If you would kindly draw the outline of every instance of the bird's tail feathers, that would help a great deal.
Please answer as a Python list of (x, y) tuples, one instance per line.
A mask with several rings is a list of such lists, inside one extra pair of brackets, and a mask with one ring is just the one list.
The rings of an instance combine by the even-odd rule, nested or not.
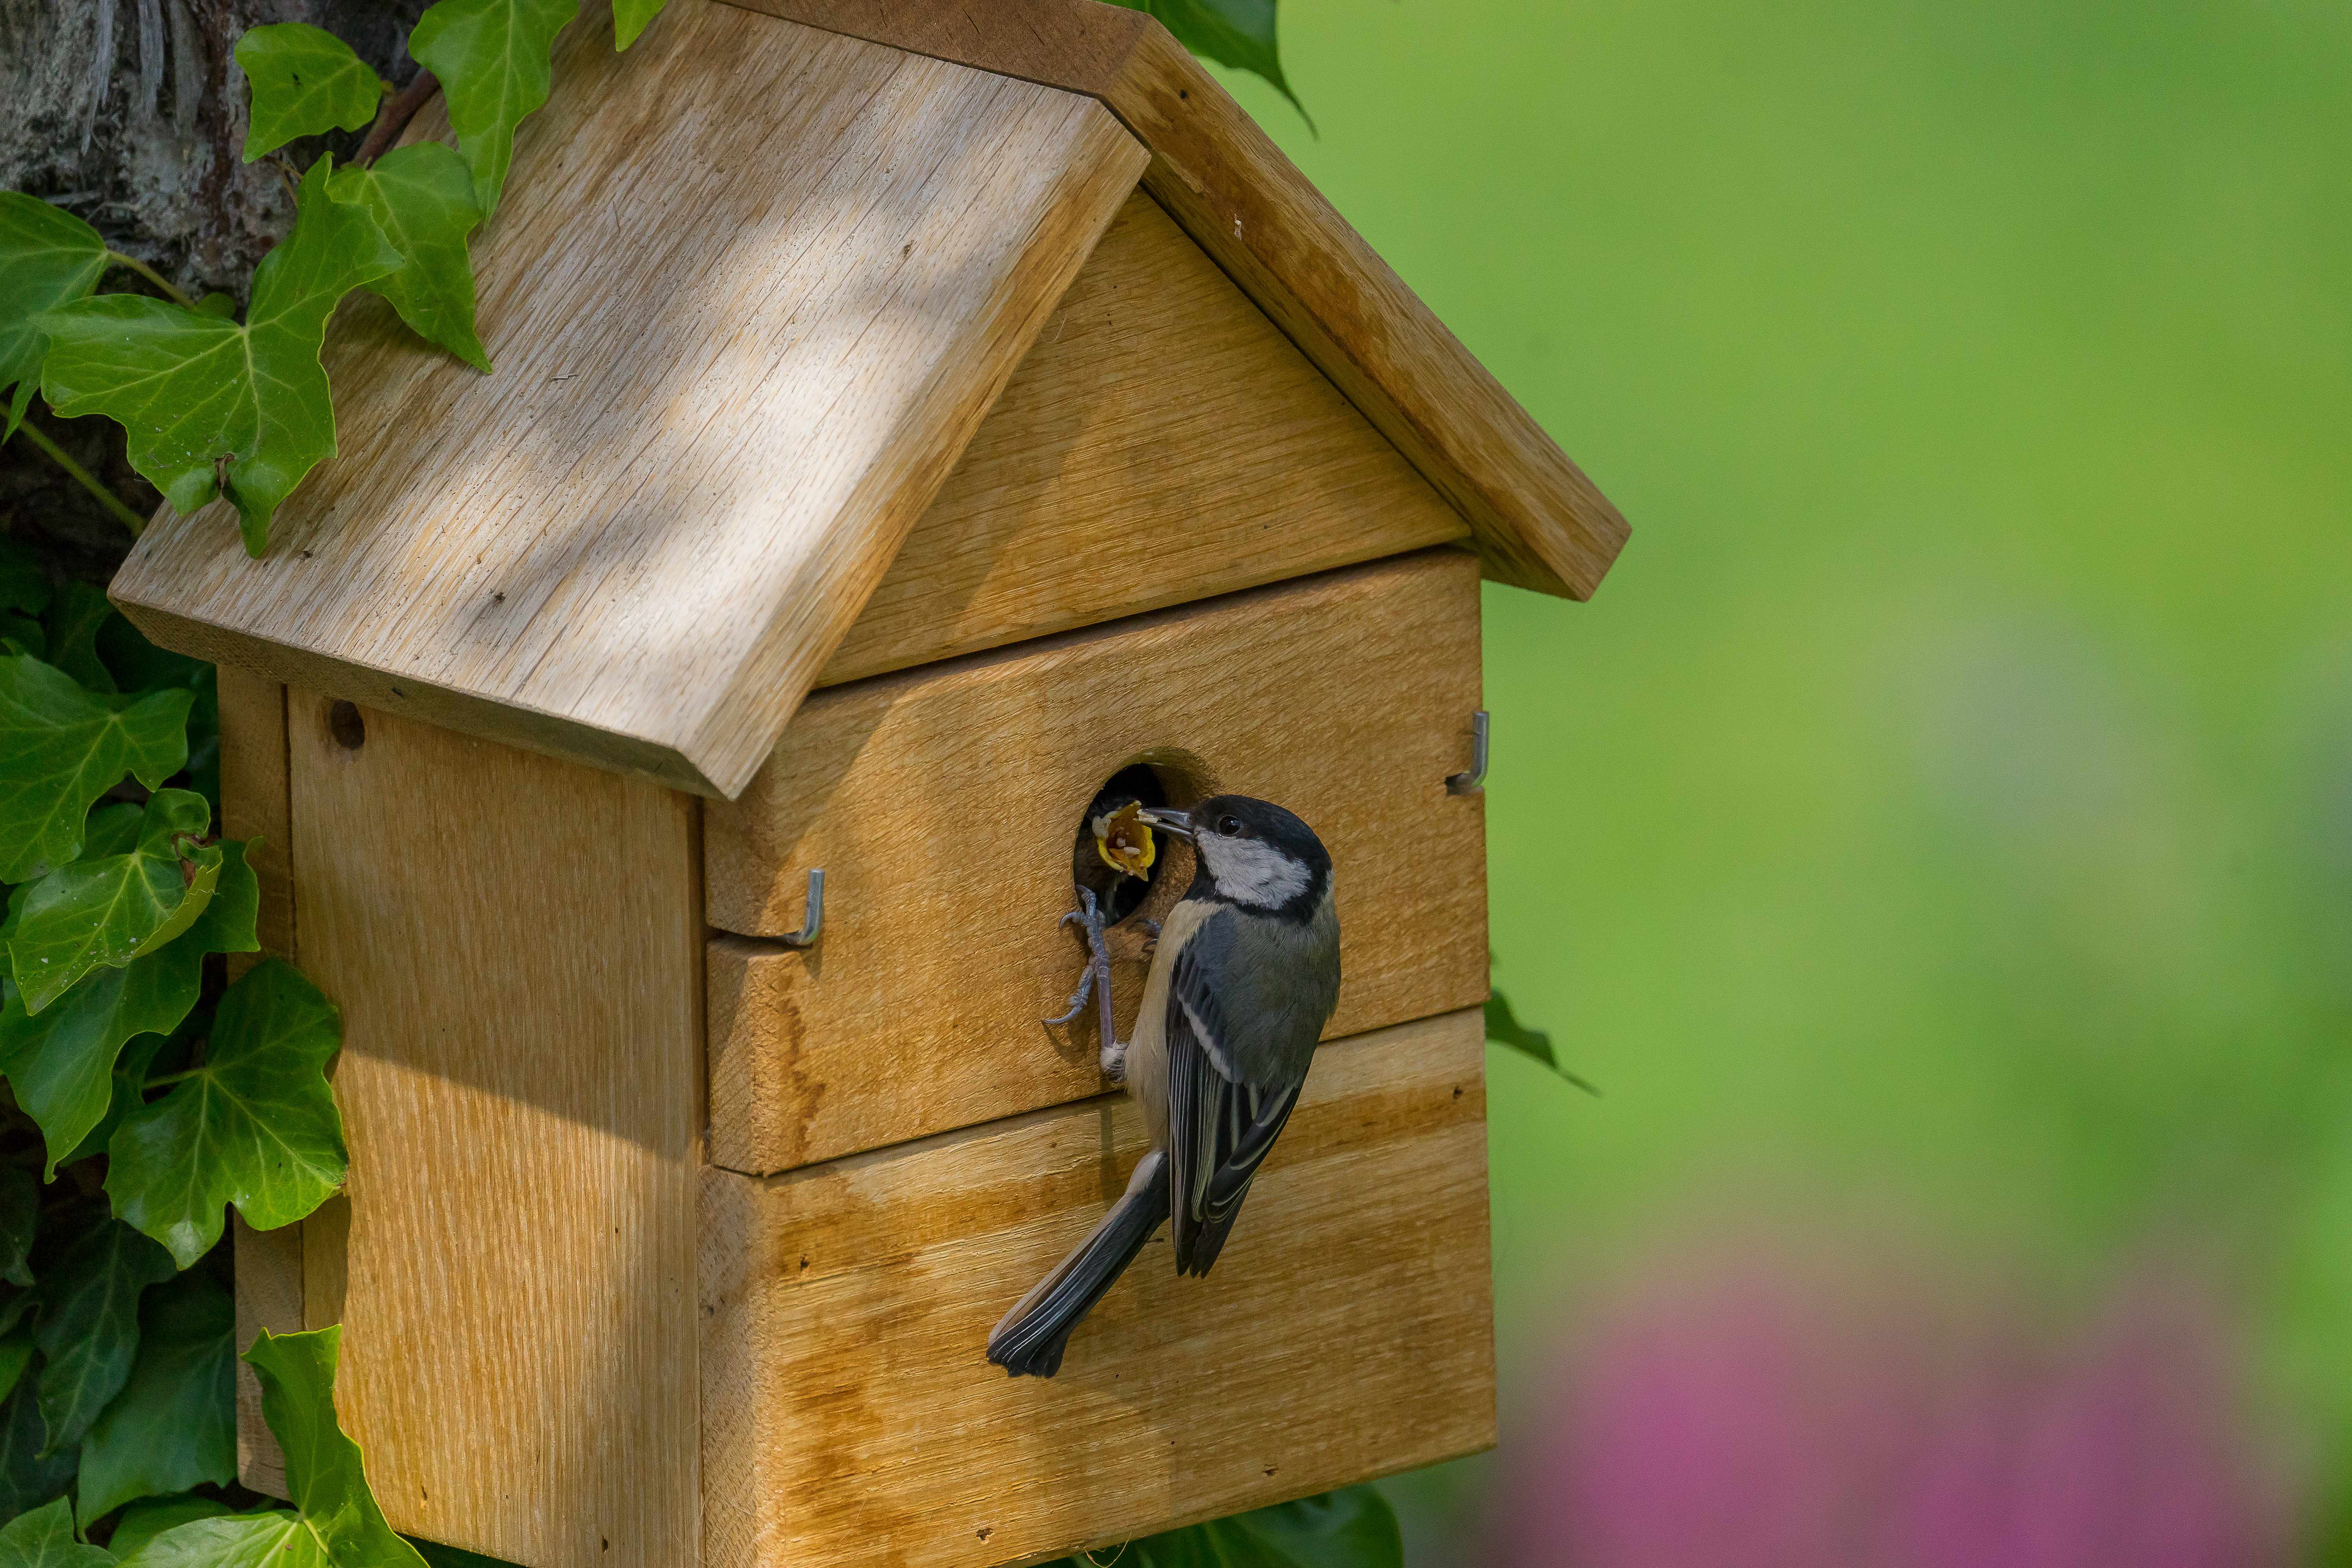
[(1139, 1162), (1125, 1194), (1087, 1237), (1011, 1310), (992, 1332), (987, 1346), (988, 1361), (1004, 1367), (1009, 1375), (1054, 1376), (1058, 1370), (1070, 1335), (1171, 1214), (1165, 1152), (1154, 1150)]

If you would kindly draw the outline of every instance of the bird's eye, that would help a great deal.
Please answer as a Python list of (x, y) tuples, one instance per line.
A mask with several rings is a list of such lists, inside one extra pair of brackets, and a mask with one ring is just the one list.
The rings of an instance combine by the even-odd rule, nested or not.
[(1238, 837), (1243, 833), (1244, 826), (1241, 820), (1236, 816), (1227, 815), (1221, 817), (1216, 824), (1217, 832), (1226, 837)]

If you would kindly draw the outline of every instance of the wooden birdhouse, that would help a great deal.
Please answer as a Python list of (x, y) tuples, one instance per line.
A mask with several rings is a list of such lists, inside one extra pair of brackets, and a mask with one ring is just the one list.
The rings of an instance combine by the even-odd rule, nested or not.
[[(263, 837), (265, 935), (341, 1006), (349, 1194), (296, 1228), (237, 1237), (243, 1330), (347, 1325), (339, 1398), (396, 1528), (537, 1568), (986, 1568), (1108, 1542), (1478, 1450), (1495, 1430), (1480, 1011), (1486, 994), (1478, 578), (1581, 598), (1625, 537), (1610, 505), (1154, 20), (1087, 0), (675, 0), (625, 55), (577, 24), (558, 46), (553, 100), (524, 126), (504, 205), (475, 247), (488, 377), (413, 339), (378, 300), (354, 299), (328, 336), (342, 447), (280, 511), (269, 556), (250, 561), (223, 509), (155, 524), (115, 581), (115, 600), (157, 642), (220, 662), (229, 831)], [(1157, 1241), (1077, 1331), (1059, 1377), (1010, 1379), (982, 1358), (989, 1328), (1116, 1199), (1143, 1143), (1139, 1117), (1102, 1078), (1090, 1016), (1053, 1028), (1086, 951), (1070, 929), (1072, 835), (1095, 792), (1129, 769), (1176, 805), (1222, 789), (1278, 800), (1317, 827), (1335, 859), (1345, 984), (1303, 1098), (1213, 1276), (1180, 1279)], [(1146, 971), (1130, 931), (1113, 977), (1128, 1028)], [(1173, 901), (1190, 868), (1175, 846), (1139, 919)]]

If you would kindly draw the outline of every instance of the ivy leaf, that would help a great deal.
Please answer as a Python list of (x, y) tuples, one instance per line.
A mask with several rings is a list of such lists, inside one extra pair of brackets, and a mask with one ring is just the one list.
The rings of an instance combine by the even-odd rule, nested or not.
[(1550, 1068), (1566, 1081), (1598, 1098), (1600, 1090), (1587, 1080), (1559, 1064), (1549, 1033), (1526, 1026), (1517, 1019), (1507, 998), (1498, 990), (1492, 990), (1484, 1010), (1486, 1038), (1517, 1051)]
[[(1402, 1539), (1391, 1508), (1373, 1486), (1364, 1485), (1173, 1531), (1129, 1543), (1120, 1561), (1139, 1568), (1228, 1568), (1234, 1563), (1255, 1568), (1402, 1568)], [(1087, 1557), (1063, 1559), (1047, 1568), (1087, 1568)]]
[[(86, 820), (80, 860), (129, 853), (136, 849), (146, 817), (146, 805), (126, 800), (102, 804), (91, 810)], [(15, 931), (15, 916), (32, 886), (26, 886), (12, 900), (12, 917), (5, 929), (0, 929), (0, 942)]]
[(153, 790), (185, 764), (185, 725), (195, 694), (183, 689), (122, 697), (91, 693), (53, 667), (26, 656), (0, 658), (0, 882), (24, 882), (74, 859), (80, 848), (83, 825), (89, 805), (128, 773)]
[(579, 10), (579, 0), (438, 0), (419, 17), (408, 42), (411, 56), (440, 79), (452, 125), (473, 176), (475, 202), (485, 221), (496, 207), (511, 163), (514, 132), (521, 121), (546, 102), (551, 85), (551, 46), (558, 32)]
[(149, 1291), (141, 1308), (138, 1359), (121, 1392), (91, 1426), (81, 1450), (76, 1509), (85, 1527), (125, 1502), (210, 1483), (227, 1484), (236, 1475), (234, 1304), (228, 1291), (202, 1270), (186, 1273)]
[(23, 1288), (35, 1282), (28, 1263), (37, 1229), (39, 1215), (39, 1184), (29, 1171), (14, 1164), (0, 1166), (0, 1279)]
[(0, 1400), (4, 1400), (15, 1391), (37, 1352), (30, 1330), (16, 1328), (0, 1336)]
[(13, 1518), (66, 1494), (79, 1466), (77, 1450), (45, 1451), (45, 1425), (38, 1405), (37, 1378), (24, 1375), (0, 1409), (0, 1517)]
[(219, 1003), (205, 1063), (163, 1097), (128, 1116), (110, 1142), (106, 1189), (119, 1215), (167, 1246), (184, 1268), (217, 1243), (224, 1225), (223, 1205), (232, 1202), (255, 1229), (274, 1229), (305, 1216), (342, 1184), (348, 1166), (341, 1120), (323, 1069), (341, 1043), (339, 1013), (292, 965), (268, 959), (230, 987)]
[(174, 1044), (186, 1047), (182, 1056), (200, 1045), (210, 1026), (210, 1011), (193, 1012), (171, 1034), (145, 1033), (137, 1035), (121, 1049), (115, 1060), (105, 1110), (88, 1132), (61, 1157), (53, 1148), (46, 1150), (50, 1164), (46, 1173), (53, 1180), (56, 1168), (103, 1154), (113, 1131), (131, 1112), (145, 1103), (144, 1080), (162, 1049)]
[(328, 192), (335, 200), (363, 206), (406, 264), (368, 286), (388, 300), (409, 328), (487, 374), (492, 367), (476, 333), (474, 285), (466, 237), (482, 220), (467, 164), (456, 151), (438, 142), (423, 142), (385, 153), (372, 168), (351, 167), (334, 173)]
[[(20, 1106), (39, 1126), (45, 1138), (50, 1177), (58, 1165), (101, 1149), (110, 1125), (144, 1103), (139, 1084), (156, 1047), (186, 1018), (201, 990), (202, 959), (208, 952), (257, 952), (257, 885), (245, 859), (245, 844), (225, 843), (217, 889), (195, 922), (178, 940), (120, 969), (105, 969), (89, 975), (35, 1018), (11, 989), (0, 1009), (0, 1066)], [(133, 1038), (148, 1041), (145, 1050), (123, 1050)], [(120, 1081), (126, 1067), (134, 1081)]]
[(47, 652), (46, 637), (39, 623), (12, 612), (0, 612), (0, 655), (26, 655), (38, 658)]
[(1487, 1039), (1517, 1050), (1548, 1067), (1557, 1068), (1556, 1055), (1548, 1032), (1524, 1026), (1517, 1019), (1507, 997), (1497, 989), (1492, 990), (1485, 1007), (1485, 1032)]
[(106, 1549), (82, 1543), (77, 1537), (71, 1510), (62, 1497), (48, 1505), (22, 1514), (0, 1530), (0, 1568), (111, 1568), (117, 1559)]
[[(29, 405), (46, 347), (46, 337), (32, 322), (37, 313), (89, 295), (106, 268), (108, 247), (96, 231), (81, 220), (47, 202), (15, 191), (0, 191), (0, 393), (13, 387), (0, 438), (13, 435)], [(38, 612), (41, 605), (16, 606)]]
[(96, 651), (123, 689), (136, 692), (183, 687), (195, 692), (196, 700), (188, 720), (187, 784), (218, 805), (218, 721), (216, 672), (213, 665), (154, 646), (125, 617), (118, 613), (108, 617), (100, 630)]
[(38, 1411), (47, 1429), (46, 1456), (77, 1444), (129, 1377), (139, 1347), (139, 1298), (148, 1286), (171, 1279), (176, 1271), (171, 1255), (126, 1224), (103, 1218), (68, 1250), (40, 1284), (40, 1317), (34, 1337), (45, 1359), (38, 1382)]
[(625, 50), (641, 35), (645, 28), (663, 9), (667, 0), (614, 0), (614, 42), (617, 50)]
[(54, 602), (45, 622), (46, 661), (65, 672), (87, 689), (110, 694), (118, 689), (114, 677), (99, 658), (96, 639), (108, 618), (115, 613), (104, 592), (84, 582), (68, 582)]
[(318, 1535), (296, 1514), (282, 1510), (265, 1512), (204, 1518), (177, 1525), (147, 1540), (124, 1563), (144, 1568), (332, 1568)]
[(43, 394), (60, 416), (103, 414), (125, 426), (131, 464), (182, 513), (192, 511), (224, 491), (237, 508), (248, 552), (262, 554), (272, 513), (313, 466), (336, 451), (331, 386), (318, 356), (327, 319), (345, 292), (398, 268), (401, 259), (365, 212), (325, 195), (332, 159), (321, 156), (300, 183), (295, 227), (256, 269), (249, 318), (243, 325), (142, 296), (110, 294), (76, 302), (37, 318), (53, 342), (43, 365)]
[(26, 1013), (37, 1015), (92, 969), (102, 965), (119, 968), (165, 945), (188, 929), (210, 904), (225, 859), (220, 846), (198, 844), (211, 824), (211, 805), (194, 792), (164, 788), (152, 796), (146, 805), (138, 845), (128, 853), (79, 860), (52, 872), (27, 889), (16, 910), (7, 944), (14, 978)]
[(199, 689), (213, 666), (157, 646), (149, 641), (128, 618), (117, 614), (105, 621), (99, 633), (97, 651), (123, 690), (142, 691), (171, 688)]
[(220, 808), (220, 734), (216, 669), (206, 664), (194, 676), (190, 688), (194, 695), (187, 728), (188, 758), (185, 766), (187, 784), (212, 803), (216, 818)]
[(320, 28), (299, 22), (249, 27), (234, 46), (234, 57), (251, 84), (251, 111), (242, 160), (247, 164), (295, 139), (336, 128), (357, 132), (373, 121), (388, 87), (340, 37)]
[(339, 1326), (307, 1332), (273, 1334), (265, 1329), (242, 1358), (255, 1370), (261, 1385), (265, 1420), (285, 1453), (287, 1485), (301, 1518), (317, 1532), (326, 1555), (336, 1563), (370, 1568), (425, 1568), (417, 1551), (390, 1528), (368, 1486), (362, 1450), (341, 1429), (332, 1397), (341, 1331)]
[[(0, 610), (16, 611), (37, 616), (46, 609), (53, 595), (47, 575), (37, 557), (16, 541), (0, 536)], [(0, 192), (0, 203), (14, 193)]]
[(195, 1493), (177, 1497), (142, 1500), (124, 1508), (110, 1539), (109, 1549), (121, 1559), (129, 1559), (157, 1536), (173, 1528), (193, 1521), (229, 1515), (235, 1510), (215, 1499)]
[(1284, 78), (1276, 43), (1276, 0), (1110, 0), (1128, 8), (1143, 10), (1158, 18), (1184, 47), (1226, 67), (1253, 72), (1270, 83), (1307, 119), (1306, 111)]

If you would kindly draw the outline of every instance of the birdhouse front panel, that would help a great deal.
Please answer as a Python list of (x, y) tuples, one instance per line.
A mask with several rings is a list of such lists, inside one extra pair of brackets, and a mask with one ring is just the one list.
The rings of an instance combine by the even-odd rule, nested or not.
[(1466, 541), (1469, 526), (1146, 192), (1129, 196), (817, 680), (824, 686), (1425, 546)]
[[(1093, 1010), (1060, 1028), (1039, 1022), (1062, 1011), (1087, 945), (1060, 918), (1073, 907), (1069, 845), (1082, 814), (1108, 779), (1139, 763), (1151, 769), (1173, 805), (1232, 789), (1285, 803), (1321, 834), (1334, 858), (1344, 978), (1327, 1038), (1480, 1004), (1487, 992), (1483, 795), (1449, 793), (1447, 776), (1470, 767), (1479, 689), (1477, 563), (1464, 552), (1438, 549), (820, 693), (807, 704), (741, 800), (709, 806), (704, 828), (707, 920), (720, 931), (710, 954), (710, 1157), (745, 1173), (767, 1173), (1102, 1092)], [(1168, 839), (1149, 900), (1121, 923), (1112, 975), (1121, 1038), (1130, 1033), (1143, 985), (1142, 924), (1171, 906), (1192, 874), (1191, 851)], [(805, 952), (775, 941), (803, 924), (810, 872), (824, 871), (824, 934)]]

